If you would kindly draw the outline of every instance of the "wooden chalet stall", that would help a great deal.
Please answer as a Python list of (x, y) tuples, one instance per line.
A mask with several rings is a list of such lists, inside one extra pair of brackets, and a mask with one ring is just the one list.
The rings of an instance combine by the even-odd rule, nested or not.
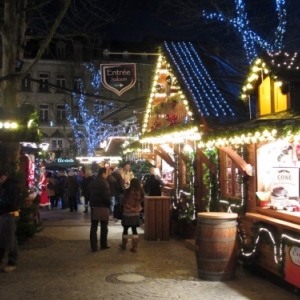
[[(205, 175), (209, 169), (212, 174), (216, 171), (212, 159), (197, 146), (207, 127), (206, 123), (208, 119), (213, 122), (217, 118), (222, 122), (238, 120), (245, 115), (236, 104), (241, 83), (241, 76), (237, 71), (212, 53), (201, 47), (185, 42), (165, 42), (157, 62), (152, 88), (147, 105), (142, 128), (141, 145), (138, 156), (147, 159), (155, 166), (160, 169), (162, 174), (172, 188), (163, 188), (163, 195), (172, 195), (173, 218), (180, 224), (178, 232), (186, 238), (194, 237), (195, 231), (195, 220), (198, 212), (206, 210), (209, 198)], [(187, 225), (189, 230), (183, 230)]]
[(251, 68), (244, 85), (241, 90), (241, 98), (255, 110), (249, 121), (241, 123), (237, 126), (230, 126), (221, 130), (217, 127), (210, 133), (206, 134), (199, 145), (202, 149), (216, 149), (220, 163), (216, 166), (219, 171), (219, 209), (238, 212), (240, 216), (239, 223), (241, 257), (254, 263), (264, 269), (284, 278), (288, 282), (299, 288), (300, 284), (300, 206), (299, 202), (300, 136), (300, 61), (297, 54), (279, 53), (275, 55), (264, 55), (256, 59)]

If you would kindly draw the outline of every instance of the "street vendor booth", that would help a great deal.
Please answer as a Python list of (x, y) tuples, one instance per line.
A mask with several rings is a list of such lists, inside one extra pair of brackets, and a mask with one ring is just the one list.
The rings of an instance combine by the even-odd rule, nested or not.
[[(126, 149), (135, 152), (136, 157), (146, 159), (161, 172), (169, 186), (162, 188), (162, 196), (171, 196), (172, 216), (176, 232), (185, 238), (191, 238), (195, 236), (195, 229), (197, 212), (205, 211), (207, 203), (207, 190), (203, 179), (208, 170), (215, 174), (215, 166), (210, 158), (197, 146), (206, 127), (206, 118), (218, 118), (224, 122), (243, 119), (247, 115), (236, 103), (240, 87), (237, 80), (240, 74), (233, 68), (212, 53), (199, 46), (184, 42), (165, 42), (157, 62), (152, 88), (148, 101), (144, 117), (140, 142), (138, 149)], [(227, 75), (227, 83), (223, 82), (220, 78), (226, 78)], [(222, 96), (221, 90), (226, 93), (226, 97)], [(233, 78), (232, 82), (228, 77)]]
[(205, 134), (198, 146), (205, 151), (212, 151), (218, 155), (216, 167), (219, 171), (219, 176), (217, 182), (219, 192), (217, 205), (219, 210), (230, 212), (237, 212), (239, 215), (240, 253), (243, 260), (252, 262), (260, 267), (281, 277), (289, 283), (299, 288), (300, 284), (300, 254), (300, 190), (299, 186), (300, 156), (300, 107), (299, 103), (300, 81), (300, 62), (297, 54), (279, 53), (275, 55), (264, 55), (256, 59), (251, 68), (244, 85), (241, 90), (241, 98), (253, 107), (251, 101), (255, 101), (256, 110), (252, 115), (252, 120), (233, 126), (221, 127), (215, 126), (210, 132)]

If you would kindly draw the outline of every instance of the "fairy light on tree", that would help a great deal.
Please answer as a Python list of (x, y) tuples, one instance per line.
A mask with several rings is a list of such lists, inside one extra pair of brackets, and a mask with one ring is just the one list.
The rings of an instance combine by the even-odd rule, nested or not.
[(258, 55), (257, 53), (260, 46), (260, 48), (273, 53), (282, 50), (283, 46), (283, 38), (286, 31), (286, 19), (287, 15), (286, 6), (286, 0), (275, 0), (276, 9), (278, 24), (274, 34), (274, 39), (270, 42), (264, 39), (251, 29), (249, 25), (250, 24), (246, 10), (245, 5), (245, 1), (241, 0), (235, 0), (236, 17), (226, 17), (225, 13), (210, 13), (206, 11), (203, 11), (203, 16), (208, 20), (212, 20), (216, 19), (222, 22), (227, 22), (233, 26), (241, 36), (243, 43), (244, 50), (245, 50), (248, 62), (251, 64)]
[[(91, 81), (86, 84), (83, 79), (79, 79), (79, 93), (73, 93), (71, 104), (66, 104), (66, 115), (74, 134), (78, 155), (82, 155), (81, 141), (84, 140), (87, 148), (87, 156), (93, 156), (95, 149), (100, 142), (110, 136), (112, 131), (112, 125), (101, 121), (101, 116), (105, 114), (109, 106), (110, 110), (115, 105), (111, 102), (103, 102), (103, 101), (87, 99), (85, 94), (87, 85), (90, 84), (91, 88), (93, 91), (94, 95), (99, 95), (99, 93), (101, 82), (100, 70), (95, 69), (94, 64), (84, 64), (84, 67), (87, 68), (91, 76)], [(78, 106), (78, 114), (76, 115), (74, 108), (74, 104)], [(92, 108), (90, 103), (92, 103)]]

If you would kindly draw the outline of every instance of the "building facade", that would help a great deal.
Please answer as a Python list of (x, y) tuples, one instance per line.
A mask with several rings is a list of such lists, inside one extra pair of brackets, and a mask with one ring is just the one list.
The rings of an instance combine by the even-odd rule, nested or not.
[[(32, 104), (38, 112), (39, 118), (39, 128), (43, 136), (42, 146), (48, 146), (50, 153), (59, 152), (59, 156), (66, 158), (88, 154), (88, 139), (94, 139), (87, 132), (93, 125), (85, 124), (95, 118), (93, 130), (97, 137), (103, 136), (95, 146), (95, 150), (100, 147), (100, 143), (110, 136), (117, 136), (136, 135), (139, 130), (139, 121), (142, 113), (139, 108), (143, 106), (135, 104), (142, 101), (148, 93), (151, 80), (153, 76), (153, 64), (147, 56), (142, 54), (134, 55), (129, 55), (127, 51), (122, 51), (119, 55), (108, 54), (108, 50), (99, 50), (96, 54), (85, 56), (86, 49), (79, 42), (71, 47), (64, 42), (59, 41), (46, 50), (41, 60), (31, 69), (29, 74), (21, 82), (19, 88), (19, 104)], [(136, 82), (132, 88), (119, 96), (103, 87), (99, 73), (101, 63), (129, 63), (136, 63)], [(22, 65), (23, 71), (32, 62), (29, 51)], [(76, 123), (77, 131), (83, 133), (76, 139), (76, 133), (70, 123)], [(130, 101), (135, 103), (131, 105)], [(94, 110), (97, 105), (97, 111)]]

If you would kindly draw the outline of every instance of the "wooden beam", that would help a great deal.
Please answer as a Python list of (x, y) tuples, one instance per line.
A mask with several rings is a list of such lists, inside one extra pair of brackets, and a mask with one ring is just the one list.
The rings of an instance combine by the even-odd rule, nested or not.
[(172, 167), (175, 167), (175, 163), (172, 159), (167, 152), (166, 152), (159, 146), (158, 145), (155, 151), (154, 149), (154, 153), (158, 155), (164, 160)]
[[(214, 163), (205, 155), (201, 149), (197, 148), (196, 151), (197, 156), (199, 157), (199, 161), (201, 161), (208, 167), (210, 171), (214, 174), (216, 173), (216, 167)], [(198, 159), (197, 160), (198, 162)]]
[(249, 165), (241, 156), (236, 153), (236, 151), (228, 147), (218, 147), (218, 149), (219, 149), (227, 154), (236, 164), (239, 168), (246, 172), (247, 168)]
[(179, 151), (179, 147), (178, 144), (174, 144), (174, 151), (179, 155), (180, 159), (181, 159), (186, 163), (190, 162), (190, 158), (186, 155), (180, 150)]

